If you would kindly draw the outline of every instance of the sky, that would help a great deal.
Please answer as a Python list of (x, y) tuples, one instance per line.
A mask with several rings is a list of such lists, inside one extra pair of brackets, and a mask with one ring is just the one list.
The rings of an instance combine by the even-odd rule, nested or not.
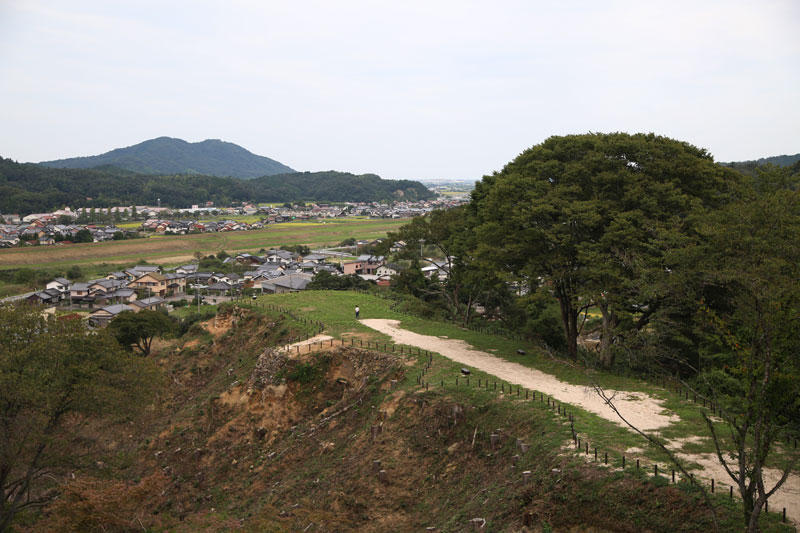
[(654, 132), (708, 149), (719, 162), (800, 153), (800, 4), (797, 0), (589, 1), (391, 1), (166, 1), (0, 0), (0, 156), (27, 162), (97, 154), (159, 136), (178, 137), (192, 142), (212, 138), (231, 142), (300, 170), (338, 170), (409, 179), (475, 179), (500, 169), (522, 151), (554, 135), (593, 132)]

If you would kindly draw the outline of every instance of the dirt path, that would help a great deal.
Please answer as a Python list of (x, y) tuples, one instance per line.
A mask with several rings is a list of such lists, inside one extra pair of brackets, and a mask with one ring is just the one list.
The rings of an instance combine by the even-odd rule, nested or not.
[[(399, 322), (395, 320), (375, 319), (366, 319), (359, 321), (364, 325), (388, 335), (397, 343), (415, 346), (436, 352), (461, 364), (467, 365), (498, 377), (504, 381), (542, 392), (562, 402), (578, 406), (616, 424), (627, 427), (612, 410), (598, 396), (591, 387), (570, 384), (559, 380), (552, 375), (502, 359), (488, 353), (474, 349), (463, 340), (442, 338), (418, 334), (399, 328)], [(660, 401), (640, 392), (606, 391), (617, 396), (615, 404), (620, 411), (631, 423), (644, 430), (653, 430), (665, 427), (680, 419), (675, 415), (664, 411)]]
[(318, 343), (331, 340), (332, 336), (320, 334), (310, 338), (284, 346), (281, 350), (290, 354), (297, 353), (296, 348), (300, 347), (301, 348)]
[[(398, 320), (378, 319), (363, 319), (361, 323), (373, 329), (390, 336), (394, 342), (417, 347), (438, 353), (454, 361), (496, 376), (504, 381), (542, 392), (562, 402), (580, 407), (616, 424), (627, 427), (590, 387), (571, 384), (558, 380), (555, 376), (505, 360), (486, 352), (475, 349), (463, 340), (443, 338), (419, 334), (400, 328)], [(639, 392), (605, 390), (607, 394), (616, 394), (615, 405), (626, 419), (641, 430), (653, 430), (662, 428), (680, 420), (678, 416), (664, 409), (661, 401)], [(800, 523), (800, 476), (792, 475), (781, 488), (770, 499), (770, 509), (775, 510), (786, 508), (788, 518), (796, 524)], [(698, 475), (708, 480), (713, 479), (729, 486), (730, 478), (714, 456), (707, 454), (680, 454), (683, 458), (701, 465), (702, 470)], [(765, 469), (765, 479), (769, 488), (781, 476), (777, 470)], [(670, 446), (679, 451), (683, 443), (676, 441)]]

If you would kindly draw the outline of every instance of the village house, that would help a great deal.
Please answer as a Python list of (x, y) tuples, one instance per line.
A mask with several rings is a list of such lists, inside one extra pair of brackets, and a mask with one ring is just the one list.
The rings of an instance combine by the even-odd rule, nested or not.
[(58, 277), (51, 281), (46, 284), (46, 289), (54, 289), (59, 291), (62, 295), (68, 293), (71, 283), (71, 281), (65, 278)]
[(281, 276), (261, 283), (262, 292), (267, 293), (281, 294), (291, 292), (298, 292), (306, 289), (306, 286), (311, 282), (313, 278), (310, 274), (300, 273), (294, 273)]
[(138, 299), (131, 302), (131, 308), (136, 312), (147, 309), (148, 310), (157, 310), (161, 308), (165, 305), (165, 300), (157, 296), (147, 297), (149, 298)]
[(384, 259), (382, 256), (361, 255), (354, 261), (346, 262), (342, 264), (344, 275), (375, 275), (378, 268), (383, 265)]
[(166, 277), (157, 272), (151, 272), (141, 275), (129, 283), (129, 287), (134, 289), (141, 295), (152, 296), (154, 295), (163, 297), (167, 295), (168, 285), (168, 281)]
[(380, 277), (390, 277), (395, 275), (399, 273), (401, 269), (400, 266), (392, 263), (388, 263), (382, 265), (376, 269), (376, 274)]
[(35, 292), (26, 298), (27, 301), (45, 305), (56, 305), (62, 298), (62, 293), (55, 289), (45, 289), (47, 290)]
[(99, 327), (104, 327), (112, 320), (121, 313), (125, 311), (135, 311), (131, 306), (124, 304), (115, 304), (113, 305), (106, 306), (93, 312), (89, 316), (89, 322), (92, 326)]
[(70, 299), (74, 302), (77, 302), (89, 295), (89, 283), (78, 282), (70, 285), (69, 290)]
[(177, 274), (181, 274), (185, 275), (197, 273), (198, 269), (198, 264), (188, 264), (184, 265), (178, 267), (175, 271)]

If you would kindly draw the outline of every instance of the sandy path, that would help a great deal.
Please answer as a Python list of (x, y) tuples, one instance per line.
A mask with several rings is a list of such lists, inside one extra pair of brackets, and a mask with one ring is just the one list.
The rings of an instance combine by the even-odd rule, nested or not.
[[(597, 395), (590, 387), (569, 384), (543, 372), (501, 359), (489, 353), (477, 350), (462, 340), (423, 335), (399, 328), (399, 321), (384, 319), (363, 319), (361, 323), (391, 337), (396, 343), (414, 346), (438, 353), (452, 360), (496, 376), (504, 381), (542, 392), (560, 401), (580, 407), (605, 419), (627, 428), (619, 418)], [(621, 414), (635, 426), (643, 430), (659, 429), (679, 420), (677, 415), (666, 412), (659, 401), (641, 392), (633, 392), (606, 390), (607, 395), (616, 394), (615, 403)], [(800, 522), (800, 476), (792, 475), (770, 499), (770, 507), (773, 511), (786, 508), (788, 517), (796, 524)], [(678, 453), (681, 457), (701, 465), (702, 471), (698, 473), (700, 477), (724, 483), (727, 488), (732, 482), (714, 455)], [(777, 470), (765, 469), (765, 480), (770, 489), (781, 475)], [(680, 440), (691, 442), (692, 438), (675, 440), (670, 446), (678, 451), (684, 443)]]
[(291, 344), (282, 347), (282, 351), (290, 353), (297, 352), (296, 348), (315, 344), (319, 342), (332, 340), (332, 336), (320, 334), (310, 338)]
[[(502, 380), (544, 393), (562, 402), (578, 406), (618, 425), (627, 427), (612, 410), (598, 396), (591, 387), (570, 384), (559, 380), (552, 375), (512, 362), (507, 361), (485, 352), (474, 349), (463, 340), (442, 338), (418, 334), (399, 328), (399, 322), (395, 320), (377, 319), (366, 319), (359, 321), (364, 325), (388, 335), (397, 343), (415, 346), (439, 353), (448, 358), (457, 362), (496, 376)], [(675, 415), (665, 412), (661, 402), (643, 393), (607, 390), (607, 394), (616, 394), (615, 404), (621, 413), (633, 424), (643, 430), (652, 430), (665, 427), (680, 419)]]
[[(771, 512), (779, 512), (785, 507), (787, 518), (795, 524), (800, 523), (800, 476), (792, 474), (775, 494), (768, 499), (769, 507)], [(727, 491), (729, 486), (734, 483), (718, 460), (716, 456), (711, 454), (690, 454), (678, 453), (681, 458), (700, 464), (703, 470), (700, 476), (709, 480), (713, 478), (718, 482), (722, 482), (725, 486), (723, 490)], [(764, 469), (764, 480), (766, 490), (770, 490), (781, 477), (781, 472), (775, 469)], [(738, 488), (734, 485), (734, 494), (738, 495)]]

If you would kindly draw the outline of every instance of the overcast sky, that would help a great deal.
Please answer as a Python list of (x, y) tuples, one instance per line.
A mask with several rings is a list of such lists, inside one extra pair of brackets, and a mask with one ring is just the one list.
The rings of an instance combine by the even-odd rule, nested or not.
[(617, 2), (447, 1), (167, 1), (0, 0), (0, 155), (24, 162), (96, 154), (163, 135), (194, 141), (218, 137), (301, 170), (375, 172), (386, 178), (477, 178), (500, 168), (523, 150), (553, 135), (594, 131), (656, 132), (706, 148), (721, 162), (800, 152), (800, 4), (797, 0)]

